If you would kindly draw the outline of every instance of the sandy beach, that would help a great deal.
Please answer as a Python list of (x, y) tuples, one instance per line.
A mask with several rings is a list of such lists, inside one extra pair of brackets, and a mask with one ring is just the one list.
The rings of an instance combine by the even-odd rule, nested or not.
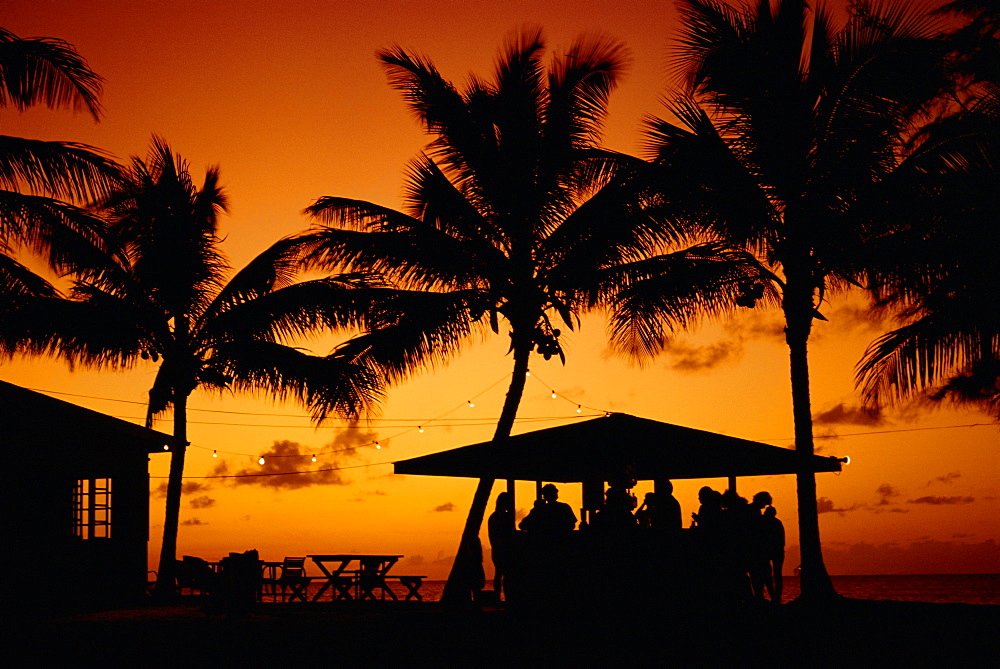
[(433, 663), (438, 666), (507, 666), (513, 663), (570, 662), (583, 666), (659, 661), (696, 666), (793, 666), (807, 663), (812, 666), (988, 666), (1000, 653), (1000, 607), (845, 599), (819, 608), (799, 603), (718, 611), (563, 611), (558, 608), (514, 613), (495, 609), (452, 609), (437, 603), (391, 603), (377, 602), (298, 605), (260, 604), (243, 616), (229, 616), (191, 604), (110, 611), (18, 621), (24, 632), (16, 634), (32, 665), (161, 667), (172, 666), (380, 666), (405, 662)]

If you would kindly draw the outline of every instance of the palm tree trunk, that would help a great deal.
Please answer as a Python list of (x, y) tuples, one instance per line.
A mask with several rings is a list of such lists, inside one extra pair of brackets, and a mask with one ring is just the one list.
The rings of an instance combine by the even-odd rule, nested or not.
[[(786, 321), (786, 341), (789, 348), (795, 446), (796, 452), (804, 456), (814, 455), (807, 346), (813, 317), (813, 308), (811, 284), (806, 282), (794, 282), (790, 275), (785, 290), (783, 307)], [(797, 495), (801, 565), (801, 597), (809, 600), (828, 599), (837, 596), (823, 561), (819, 531), (815, 473), (811, 470), (797, 472)]]
[(174, 443), (171, 458), (165, 507), (165, 516), (155, 595), (157, 600), (162, 601), (169, 599), (175, 594), (176, 558), (176, 551), (185, 457), (187, 444), (186, 429), (186, 410), (187, 396), (175, 398), (173, 410), (174, 434)]
[[(458, 551), (440, 600), (446, 603), (465, 603), (470, 600), (471, 590), (469, 576), (482, 566), (477, 566), (474, 560), (482, 560), (481, 544), (478, 551), (475, 542), (479, 541), (478, 537), (495, 480), (484, 478), (479, 480), (463, 531)], [(531, 349), (529, 343), (515, 346), (514, 355), (514, 370), (500, 417), (493, 438), (496, 441), (510, 436), (525, 386)]]

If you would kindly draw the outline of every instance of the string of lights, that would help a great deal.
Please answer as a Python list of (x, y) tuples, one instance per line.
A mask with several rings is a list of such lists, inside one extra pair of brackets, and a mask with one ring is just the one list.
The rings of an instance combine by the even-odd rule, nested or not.
[[(351, 423), (335, 428), (341, 430), (372, 429), (376, 427), (402, 429), (398, 433), (363, 444), (339, 448), (317, 449), (309, 454), (268, 454), (267, 459), (307, 459), (315, 464), (319, 456), (328, 456), (370, 446), (381, 451), (382, 445), (414, 431), (423, 434), (426, 428), (447, 427), (475, 427), (495, 424), (497, 419), (485, 418), (448, 418), (451, 414), (465, 407), (474, 408), (476, 400), (510, 377), (508, 373), (462, 403), (430, 419), (372, 418), (366, 426)], [(561, 399), (575, 406), (575, 415), (516, 418), (515, 422), (522, 424), (574, 420), (609, 415), (609, 411), (585, 405), (561, 393), (530, 370), (525, 375), (548, 390), (552, 399)], [(995, 423), (970, 423), (955, 425), (904, 428), (848, 433), (815, 435), (814, 439), (832, 439), (923, 431), (995, 426)], [(186, 479), (235, 478), (298, 475), (347, 469), (388, 465), (393, 462), (382, 462), (339, 466), (297, 471), (249, 473), (182, 477)], [(235, 427), (268, 427), (286, 429), (303, 428), (318, 429), (313, 425), (284, 425), (206, 421), (189, 421), (190, 424)], [(246, 412), (190, 408), (191, 411), (237, 415), (310, 418), (305, 414)], [(212, 451), (212, 456), (216, 458), (221, 454), (253, 458), (262, 466), (266, 463), (265, 456), (242, 452), (222, 451), (191, 443), (190, 447)], [(138, 405), (145, 405), (141, 402), (31, 388), (37, 392)], [(761, 439), (765, 442), (782, 441), (794, 441), (793, 437)], [(145, 420), (141, 418), (115, 416), (127, 420)], [(396, 425), (392, 423), (413, 423), (409, 425)], [(377, 426), (370, 423), (388, 422)], [(150, 478), (169, 478), (162, 476), (154, 476)]]

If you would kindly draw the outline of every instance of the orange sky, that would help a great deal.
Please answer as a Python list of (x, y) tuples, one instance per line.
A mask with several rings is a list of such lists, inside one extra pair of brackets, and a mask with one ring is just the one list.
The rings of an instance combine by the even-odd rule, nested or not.
[[(612, 149), (639, 152), (638, 122), (645, 114), (659, 113), (673, 14), (672, 3), (628, 0), (609, 10), (605, 1), (479, 2), (382, 0), (378, 3), (308, 1), (37, 0), (0, 6), (0, 25), (21, 36), (54, 36), (72, 42), (106, 80), (103, 122), (64, 112), (4, 113), (1, 133), (30, 137), (79, 141), (101, 147), (121, 159), (146, 152), (152, 132), (161, 135), (190, 162), (197, 178), (209, 164), (220, 164), (233, 209), (223, 224), (226, 251), (239, 266), (281, 236), (308, 226), (299, 212), (319, 196), (340, 194), (398, 207), (404, 166), (426, 140), (375, 62), (375, 50), (397, 43), (430, 56), (446, 76), (461, 82), (469, 71), (488, 75), (497, 47), (510, 29), (529, 22), (544, 27), (551, 47), (568, 44), (580, 31), (600, 31), (623, 40), (634, 53), (634, 66), (612, 103), (606, 143)], [(502, 335), (470, 347), (458, 360), (394, 390), (379, 419), (352, 429), (313, 429), (297, 406), (195, 391), (190, 417), (187, 494), (182, 508), (179, 553), (213, 558), (256, 547), (267, 560), (304, 553), (381, 552), (406, 555), (407, 572), (444, 578), (475, 486), (472, 480), (393, 476), (388, 462), (490, 438), (512, 365)], [(821, 453), (852, 457), (843, 474), (818, 474), (822, 535), (828, 568), (835, 574), (995, 572), (1000, 557), (1000, 433), (985, 414), (911, 406), (888, 412), (877, 421), (859, 422), (852, 370), (868, 343), (886, 328), (865, 318), (859, 298), (839, 297), (823, 309), (830, 323), (817, 322), (811, 348), (816, 433)], [(559, 419), (518, 425), (518, 432), (576, 419), (577, 404), (586, 412), (617, 411), (790, 447), (792, 428), (787, 356), (777, 312), (754, 311), (676, 339), (670, 352), (641, 370), (608, 353), (600, 316), (586, 319), (581, 330), (563, 337), (569, 363), (535, 361), (519, 417)], [(120, 373), (70, 372), (59, 362), (28, 360), (2, 364), (0, 378), (23, 386), (88, 396), (61, 398), (140, 423), (153, 365)], [(223, 463), (229, 473), (263, 471), (255, 460), (281, 443), (282, 452), (301, 452), (305, 458), (271, 459), (266, 467), (316, 468), (349, 467), (322, 475), (232, 479), (205, 479)], [(741, 493), (770, 490), (793, 545), (797, 543), (793, 476), (740, 480)], [(162, 529), (163, 497), (153, 495), (150, 558), (154, 564)], [(681, 481), (675, 492), (687, 518), (705, 481)], [(153, 456), (151, 476), (166, 477), (168, 456)], [(579, 490), (567, 484), (561, 496), (578, 508)], [(518, 506), (526, 507), (531, 486), (525, 483)], [(785, 569), (799, 564), (792, 547)]]

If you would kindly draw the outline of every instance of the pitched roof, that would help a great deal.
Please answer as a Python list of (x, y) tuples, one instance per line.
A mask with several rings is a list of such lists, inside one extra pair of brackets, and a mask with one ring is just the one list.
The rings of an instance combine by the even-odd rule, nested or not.
[(784, 474), (795, 473), (801, 469), (816, 472), (841, 471), (841, 461), (835, 457), (803, 456), (793, 450), (620, 413), (517, 435), (498, 442), (483, 442), (393, 463), (395, 473), (441, 476), (570, 482), (605, 480), (626, 474), (637, 480), (704, 478)]
[(15, 429), (29, 429), (42, 431), (48, 434), (60, 433), (90, 437), (97, 435), (125, 437), (144, 446), (149, 453), (162, 451), (165, 445), (172, 445), (174, 440), (172, 436), (45, 395), (4, 381), (0, 381), (0, 430), (9, 432)]

